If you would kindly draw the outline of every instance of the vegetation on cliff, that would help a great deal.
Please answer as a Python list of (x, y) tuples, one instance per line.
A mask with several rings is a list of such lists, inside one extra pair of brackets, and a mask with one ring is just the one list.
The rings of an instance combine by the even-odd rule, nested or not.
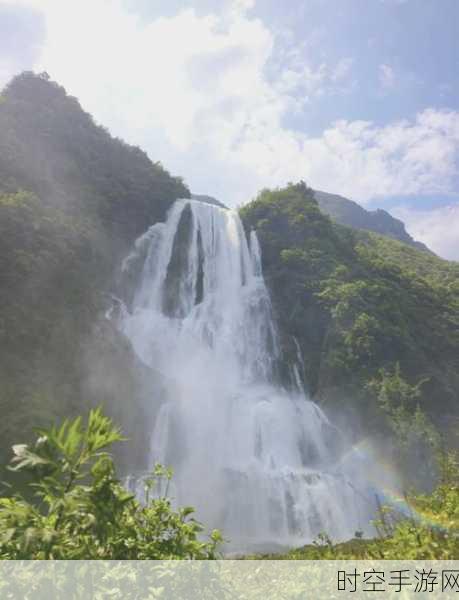
[(420, 405), (437, 418), (458, 413), (459, 379), (459, 264), (448, 262), (389, 238), (337, 225), (321, 212), (312, 191), (303, 183), (271, 191), (265, 190), (254, 201), (241, 208), (241, 216), (247, 230), (256, 229), (262, 249), (264, 275), (271, 292), (286, 356), (292, 359), (295, 351), (293, 337), (298, 340), (304, 359), (305, 381), (312, 395), (321, 401), (341, 404), (343, 408), (352, 406), (362, 414), (367, 421), (378, 417), (373, 409), (376, 404), (370, 383), (379, 377), (382, 368), (392, 372), (399, 366), (403, 375), (411, 383), (424, 379), (419, 398)]
[[(0, 458), (3, 463), (18, 431), (31, 431), (32, 425), (46, 422), (49, 418), (77, 414), (92, 395), (95, 403), (102, 402), (109, 396), (112, 406), (120, 389), (124, 397), (118, 399), (119, 406), (129, 397), (132, 414), (139, 392), (138, 377), (133, 375), (134, 361), (124, 341), (112, 342), (117, 333), (106, 324), (97, 324), (98, 357), (90, 347), (95, 325), (107, 307), (117, 268), (135, 238), (151, 224), (164, 218), (166, 211), (177, 197), (190, 196), (181, 179), (170, 176), (158, 163), (152, 163), (144, 152), (113, 137), (82, 110), (78, 102), (44, 74), (23, 73), (7, 85), (0, 97), (0, 405), (2, 418), (0, 428)], [(106, 369), (98, 383), (98, 393), (88, 389), (87, 352), (93, 365), (104, 356)], [(115, 384), (109, 380), (120, 361), (118, 355), (124, 348), (125, 371)], [(104, 378), (108, 392), (100, 391)]]

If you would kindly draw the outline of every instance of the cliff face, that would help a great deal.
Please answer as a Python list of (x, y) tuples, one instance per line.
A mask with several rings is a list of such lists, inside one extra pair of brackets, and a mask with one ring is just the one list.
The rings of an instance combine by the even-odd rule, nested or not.
[[(64, 89), (43, 76), (26, 73), (14, 79), (0, 95), (0, 407), (2, 416), (0, 451), (3, 457), (12, 441), (49, 419), (82, 412), (87, 404), (103, 403), (118, 416), (127, 432), (141, 435), (127, 415), (141, 409), (142, 392), (137, 365), (129, 346), (107, 322), (101, 326), (118, 265), (135, 238), (153, 223), (163, 219), (167, 210), (176, 198), (190, 196), (181, 179), (170, 176), (158, 163), (152, 163), (144, 152), (113, 137), (82, 110), (77, 100), (67, 95)], [(122, 363), (126, 365), (125, 370), (114, 367)]]
[(322, 212), (330, 216), (332, 220), (339, 224), (359, 229), (366, 230), (384, 235), (412, 246), (420, 250), (429, 251), (427, 247), (420, 242), (416, 241), (408, 234), (402, 221), (391, 216), (387, 211), (380, 209), (373, 211), (366, 210), (355, 202), (341, 196), (315, 190), (314, 195)]

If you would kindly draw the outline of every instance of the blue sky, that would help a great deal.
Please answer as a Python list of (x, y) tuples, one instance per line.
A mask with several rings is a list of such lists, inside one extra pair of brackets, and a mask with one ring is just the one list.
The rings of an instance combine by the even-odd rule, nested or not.
[(263, 187), (276, 186), (302, 178), (315, 188), (345, 195), (370, 208), (383, 207), (406, 222), (408, 230), (443, 256), (459, 260), (459, 41), (459, 3), (455, 0), (245, 0), (83, 0), (71, 3), (54, 0), (0, 0), (0, 86), (22, 69), (45, 70), (81, 101), (82, 105), (115, 134), (146, 149), (153, 160), (159, 160), (172, 172), (183, 176), (194, 192), (214, 195), (233, 207), (250, 199)]

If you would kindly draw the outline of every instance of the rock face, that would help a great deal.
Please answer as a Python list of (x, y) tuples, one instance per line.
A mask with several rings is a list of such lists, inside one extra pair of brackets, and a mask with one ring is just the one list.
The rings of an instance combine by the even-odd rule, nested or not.
[(153, 465), (148, 462), (148, 454), (144, 449), (150, 446), (151, 431), (149, 424), (163, 403), (167, 402), (170, 391), (174, 389), (174, 384), (163, 376), (153, 368), (148, 366), (138, 358), (129, 341), (118, 329), (114, 320), (101, 319), (97, 321), (91, 333), (82, 341), (77, 365), (80, 375), (81, 395), (94, 406), (103, 406), (105, 411), (120, 425), (128, 442), (115, 447), (118, 466), (122, 474), (132, 473), (134, 469), (145, 471), (150, 470)]
[(314, 194), (321, 210), (339, 224), (359, 229), (366, 230), (385, 235), (392, 238), (410, 245), (418, 249), (431, 252), (423, 243), (416, 241), (408, 234), (402, 221), (399, 220), (390, 215), (387, 211), (380, 209), (373, 211), (369, 211), (363, 208), (357, 203), (342, 196), (315, 190)]

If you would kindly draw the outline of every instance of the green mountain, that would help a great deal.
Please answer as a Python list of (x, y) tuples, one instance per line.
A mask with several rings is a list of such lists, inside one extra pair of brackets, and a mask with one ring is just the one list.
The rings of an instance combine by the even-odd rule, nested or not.
[(402, 221), (399, 220), (390, 215), (387, 211), (380, 209), (373, 211), (368, 211), (355, 202), (342, 196), (315, 190), (314, 195), (322, 212), (330, 216), (336, 222), (343, 225), (359, 229), (367, 230), (387, 236), (410, 245), (419, 249), (428, 251), (428, 248), (420, 242), (416, 241), (408, 234)]
[(151, 374), (137, 362), (127, 343), (103, 316), (110, 303), (110, 296), (120, 263), (135, 239), (153, 223), (161, 220), (176, 198), (189, 196), (189, 191), (180, 179), (172, 176), (158, 163), (153, 163), (143, 151), (114, 138), (93, 120), (64, 89), (44, 76), (25, 73), (13, 79), (0, 95), (0, 307), (0, 463), (12, 442), (33, 426), (46, 422), (52, 417), (81, 413), (88, 404), (110, 403), (110, 412), (129, 434), (142, 435), (142, 377), (151, 379)]
[(424, 377), (420, 405), (440, 420), (459, 411), (459, 264), (446, 261), (388, 237), (339, 225), (322, 213), (311, 189), (301, 183), (280, 190), (264, 191), (252, 202), (242, 208), (241, 213), (246, 229), (257, 231), (262, 251), (264, 275), (270, 289), (280, 330), (284, 354), (292, 362), (296, 354), (296, 339), (304, 358), (304, 372), (306, 383), (312, 396), (324, 403), (359, 413), (365, 421), (378, 418), (370, 384), (379, 377), (381, 368), (393, 373), (398, 363), (404, 376), (413, 384)]
[[(330, 217), (336, 223), (357, 229), (365, 230), (380, 234), (405, 243), (420, 250), (430, 251), (424, 244), (413, 239), (407, 232), (403, 222), (395, 218), (386, 211), (382, 209), (378, 209), (373, 211), (368, 211), (355, 202), (339, 195), (314, 190), (314, 196), (322, 212)], [(191, 198), (212, 204), (224, 208), (228, 208), (219, 201), (211, 196), (203, 195), (191, 194)]]
[[(163, 220), (174, 199), (191, 195), (181, 179), (170, 175), (159, 163), (152, 162), (144, 152), (113, 137), (80, 108), (78, 101), (44, 75), (25, 73), (15, 78), (0, 95), (0, 389), (0, 461), (4, 463), (10, 444), (28, 436), (32, 426), (68, 415), (80, 414), (90, 406), (102, 403), (140, 449), (148, 443), (146, 386), (161, 398), (164, 392), (161, 376), (138, 362), (127, 341), (104, 316), (116, 293), (129, 300), (118, 285), (120, 263), (135, 239), (153, 223)], [(304, 379), (311, 395), (323, 403), (362, 413), (362, 419), (376, 418), (372, 411), (375, 401), (368, 387), (381, 368), (394, 369), (397, 362), (409, 382), (427, 378), (420, 401), (432, 413), (441, 406), (443, 415), (457, 414), (459, 383), (459, 267), (404, 243), (380, 235), (339, 225), (322, 213), (312, 191), (301, 183), (282, 190), (266, 191), (240, 211), (246, 228), (256, 228), (263, 251), (264, 272), (272, 297), (286, 359), (280, 369), (285, 374), (297, 356), (296, 341), (302, 350)], [(139, 467), (143, 457), (131, 457)]]

